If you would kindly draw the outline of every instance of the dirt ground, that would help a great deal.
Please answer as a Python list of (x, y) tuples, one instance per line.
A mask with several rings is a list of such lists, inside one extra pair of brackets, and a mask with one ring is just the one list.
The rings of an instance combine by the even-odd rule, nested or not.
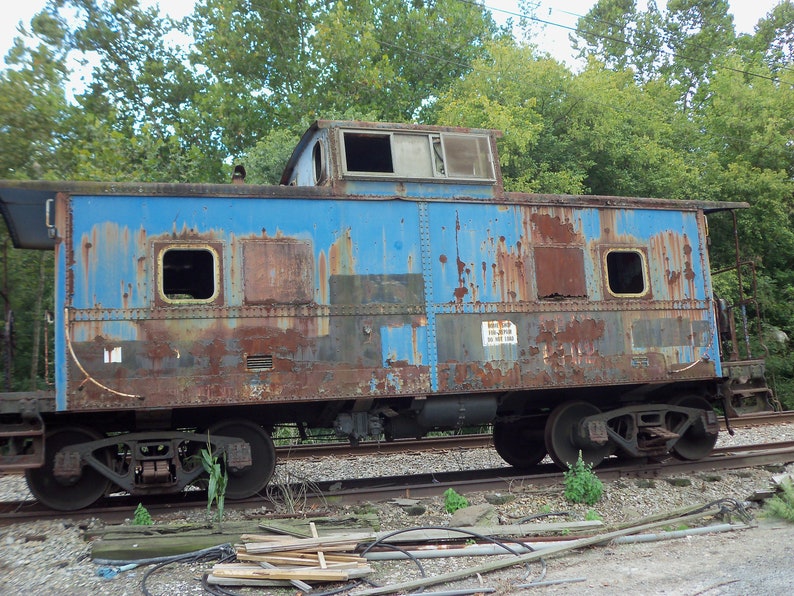
[[(759, 519), (756, 527), (723, 533), (694, 536), (658, 542), (594, 547), (547, 560), (546, 581), (581, 578), (585, 581), (532, 589), (536, 594), (564, 594), (613, 595), (617, 592), (635, 595), (681, 595), (692, 596), (789, 595), (794, 587), (794, 524), (773, 520)], [(508, 580), (508, 574), (502, 573), (499, 579)], [(504, 594), (512, 593), (503, 583)]]

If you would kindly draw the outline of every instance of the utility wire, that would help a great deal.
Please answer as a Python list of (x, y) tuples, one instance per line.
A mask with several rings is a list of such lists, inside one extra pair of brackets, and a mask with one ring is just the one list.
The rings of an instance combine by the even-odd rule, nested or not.
[[(556, 11), (580, 19), (585, 19), (607, 25), (613, 27), (623, 27), (623, 25), (588, 15), (583, 15), (562, 9), (555, 9)], [(713, 56), (716, 52), (711, 47), (700, 44), (694, 44), (692, 47), (710, 52)], [(663, 31), (659, 37), (662, 41), (669, 44), (671, 38), (669, 32)], [(624, 27), (627, 30), (632, 33), (637, 33), (638, 31), (636, 27), (629, 24)], [(794, 68), (781, 65), (780, 69), (788, 71), (794, 72)], [(593, 35), (597, 37), (594, 33)]]
[[(585, 33), (578, 26), (574, 27), (543, 19), (530, 15), (493, 7), (486, 4), (481, 4), (475, 0), (457, 0), (462, 3), (485, 8), (491, 11), (495, 11), (535, 22), (568, 30), (581, 36)], [(794, 85), (794, 82), (785, 81), (777, 77), (734, 68), (727, 66), (723, 66), (724, 69), (751, 77), (755, 77), (786, 85)], [(639, 45), (624, 39), (603, 34), (589, 33), (594, 37), (604, 40), (621, 43), (636, 50), (643, 50)], [(660, 48), (660, 53), (669, 55), (674, 58), (688, 59), (690, 56), (664, 48)], [(704, 46), (695, 46), (705, 49), (715, 55), (720, 53)], [(669, 38), (663, 40), (669, 43)], [(605, 24), (617, 25), (608, 22)]]

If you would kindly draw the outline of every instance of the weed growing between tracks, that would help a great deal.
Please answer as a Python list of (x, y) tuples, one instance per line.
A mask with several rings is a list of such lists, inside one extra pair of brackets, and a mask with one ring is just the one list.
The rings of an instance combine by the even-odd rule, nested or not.
[(794, 484), (787, 479), (779, 484), (781, 492), (766, 501), (764, 508), (764, 512), (771, 517), (776, 517), (794, 523)]
[(569, 465), (569, 469), (564, 473), (564, 482), (565, 488), (564, 495), (567, 500), (576, 504), (583, 503), (589, 505), (593, 505), (601, 499), (603, 492), (603, 483), (593, 471), (592, 465), (583, 462), (581, 450), (576, 464)]

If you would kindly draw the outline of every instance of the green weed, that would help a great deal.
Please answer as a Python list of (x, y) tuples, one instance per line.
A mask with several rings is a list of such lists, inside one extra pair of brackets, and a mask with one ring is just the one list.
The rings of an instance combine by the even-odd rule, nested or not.
[(152, 525), (153, 521), (150, 514), (146, 508), (140, 502), (134, 512), (133, 525), (139, 526), (143, 526)]
[(794, 484), (788, 480), (784, 480), (780, 485), (781, 493), (777, 494), (771, 498), (766, 500), (764, 507), (764, 511), (768, 516), (782, 519), (789, 522), (794, 522)]
[(207, 509), (208, 514), (211, 514), (212, 503), (216, 503), (217, 507), (217, 518), (219, 531), (222, 531), (222, 521), (225, 499), (225, 494), (228, 481), (228, 477), (224, 466), (222, 466), (217, 456), (212, 455), (212, 446), (208, 435), (206, 448), (201, 449), (200, 453), (202, 465), (209, 476), (209, 481), (207, 489), (208, 498)]
[(589, 505), (593, 505), (599, 501), (603, 493), (603, 483), (592, 470), (592, 465), (585, 463), (582, 459), (582, 455), (580, 450), (578, 459), (576, 463), (572, 465), (569, 464), (569, 468), (564, 474), (565, 497), (569, 502), (577, 504), (582, 503)]
[(458, 494), (454, 489), (450, 488), (443, 493), (445, 500), (445, 510), (449, 513), (453, 513), (459, 509), (465, 508), (469, 505), (468, 501), (463, 495)]

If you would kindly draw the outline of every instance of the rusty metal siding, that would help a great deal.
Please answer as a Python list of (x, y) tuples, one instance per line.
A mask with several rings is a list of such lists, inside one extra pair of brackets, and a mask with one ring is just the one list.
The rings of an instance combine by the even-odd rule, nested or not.
[[(709, 286), (702, 218), (698, 211), (626, 207), (505, 202), (294, 197), (293, 189), (284, 189), (284, 197), (72, 196), (57, 226), (65, 235), (58, 252), (59, 286), (69, 289), (57, 298), (68, 323), (56, 338), (60, 361), (68, 365), (68, 388), (59, 391), (58, 409), (134, 408), (376, 397), (669, 381), (690, 378), (712, 378), (720, 372)], [(204, 301), (162, 297), (159, 255), (169, 247), (210, 247), (217, 260), (219, 293)], [(642, 253), (648, 290), (636, 295), (611, 295), (605, 280), (605, 257), (612, 249)]]
[[(702, 221), (695, 211), (684, 212), (605, 207), (601, 209), (549, 206), (430, 204), (429, 229), (433, 284), (433, 304), (428, 305), (428, 315), (437, 337), (438, 362), (436, 390), (446, 392), (657, 382), (687, 378), (709, 378), (720, 372), (711, 302)], [(644, 291), (636, 295), (612, 295), (606, 284), (606, 253), (618, 249), (642, 255), (645, 271)], [(508, 323), (515, 327), (515, 337), (494, 346), (484, 341), (487, 326)]]
[[(423, 280), (419, 270), (418, 205), (407, 202), (314, 201), (236, 198), (210, 199), (203, 198), (75, 197), (69, 203), (74, 223), (65, 241), (75, 246), (66, 270), (74, 291), (62, 300), (69, 320), (64, 352), (74, 351), (74, 358), (67, 357), (70, 381), (60, 409), (87, 409), (147, 406), (160, 407), (371, 395), (412, 395), (428, 393)], [(158, 255), (166, 246), (212, 246), (219, 259), (221, 293), (207, 304), (164, 300), (158, 287)]]

